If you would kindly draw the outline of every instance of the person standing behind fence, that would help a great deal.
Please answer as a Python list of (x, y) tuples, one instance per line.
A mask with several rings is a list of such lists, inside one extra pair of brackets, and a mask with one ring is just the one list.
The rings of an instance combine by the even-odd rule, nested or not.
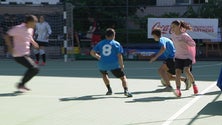
[(90, 17), (88, 19), (91, 24), (87, 33), (87, 37), (90, 38), (91, 38), (91, 46), (93, 47), (101, 40), (101, 36), (100, 29), (101, 31), (100, 27), (100, 23), (99, 22), (94, 19), (96, 18)]
[(39, 64), (40, 56), (42, 57), (42, 61), (41, 65), (45, 65), (46, 63), (46, 58), (45, 47), (48, 46), (49, 40), (49, 36), (51, 35), (52, 31), (50, 25), (49, 26), (48, 22), (46, 22), (43, 16), (40, 16), (39, 21), (40, 22), (36, 24), (36, 29), (35, 33), (36, 37), (36, 41), (38, 42), (39, 46), (40, 46), (38, 50), (35, 49), (34, 51), (36, 58), (36, 64)]
[[(39, 68), (38, 67), (35, 63), (30, 57), (30, 42), (35, 48), (39, 48), (38, 43), (35, 42), (33, 38), (33, 36), (34, 28), (38, 20), (35, 15), (28, 15), (23, 23), (19, 25), (14, 26), (13, 28), (9, 29), (6, 35), (5, 36), (6, 45), (7, 45), (9, 53), (11, 53), (14, 58), (15, 61), (20, 64), (24, 66), (28, 69), (24, 75), (20, 83), (17, 84), (17, 88), (21, 91), (27, 91), (31, 90), (24, 85), (39, 72)], [(12, 39), (13, 43), (11, 41)]]
[(196, 44), (194, 40), (186, 33), (186, 30), (192, 30), (192, 27), (188, 24), (183, 21), (177, 20), (176, 20), (171, 23), (172, 35), (172, 40), (174, 43), (176, 49), (175, 58), (176, 77), (176, 87), (175, 94), (178, 98), (179, 97), (181, 96), (181, 92), (180, 88), (181, 84), (180, 78), (183, 71), (184, 72), (186, 76), (191, 83), (192, 83), (193, 87), (194, 94), (196, 94), (198, 93), (198, 89), (196, 84), (195, 83), (194, 77), (192, 73), (191, 72), (192, 64), (196, 63), (195, 57), (196, 55)]

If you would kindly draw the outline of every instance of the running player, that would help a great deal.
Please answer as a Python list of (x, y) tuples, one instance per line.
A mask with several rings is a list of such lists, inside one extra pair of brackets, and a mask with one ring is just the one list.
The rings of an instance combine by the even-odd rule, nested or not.
[(108, 90), (106, 94), (106, 95), (110, 95), (112, 94), (112, 90), (110, 86), (110, 83), (108, 75), (108, 71), (111, 71), (114, 76), (121, 79), (123, 88), (124, 88), (124, 95), (128, 97), (132, 97), (132, 95), (128, 90), (127, 84), (127, 80), (126, 76), (123, 71), (124, 70), (123, 57), (122, 58), (123, 49), (119, 42), (115, 41), (115, 30), (111, 28), (109, 28), (106, 30), (105, 37), (107, 38), (101, 41), (91, 50), (90, 54), (95, 58), (98, 60), (98, 66), (100, 71), (102, 75), (103, 80)]
[(194, 77), (191, 71), (192, 64), (193, 64), (197, 61), (195, 60), (196, 52), (196, 44), (194, 40), (185, 32), (188, 30), (192, 30), (192, 27), (183, 21), (176, 20), (171, 23), (172, 35), (172, 39), (174, 43), (176, 49), (175, 58), (176, 77), (176, 85), (177, 87), (175, 91), (175, 95), (178, 97), (182, 96), (181, 95), (181, 91), (180, 89), (181, 83), (180, 78), (183, 72), (184, 72), (186, 76), (190, 81), (192, 83), (193, 87), (194, 94), (196, 94), (198, 93), (198, 89), (196, 84), (195, 83)]
[(45, 47), (48, 46), (49, 40), (49, 36), (51, 35), (52, 31), (50, 26), (45, 20), (43, 16), (40, 16), (39, 23), (36, 24), (36, 29), (35, 36), (36, 34), (36, 39), (40, 47), (38, 50), (34, 50), (35, 52), (36, 60), (36, 64), (39, 64), (39, 60), (40, 54), (42, 58), (42, 62), (41, 65), (45, 65), (46, 64), (46, 60)]
[[(17, 63), (18, 63), (24, 66), (28, 69), (24, 75), (24, 76), (19, 84), (18, 82), (17, 88), (21, 91), (26, 91), (31, 90), (24, 85), (39, 72), (38, 66), (35, 63), (30, 57), (30, 43), (36, 48), (38, 48), (39, 47), (37, 43), (34, 41), (32, 36), (33, 36), (34, 28), (36, 24), (38, 19), (33, 15), (28, 15), (23, 23), (19, 25), (15, 26), (7, 32), (7, 34), (5, 37), (6, 44), (8, 48), (8, 50), (12, 55)], [(13, 39), (13, 43), (12, 45), (11, 38)]]
[[(163, 37), (161, 35), (161, 30), (159, 29), (154, 29), (152, 32), (152, 36), (153, 36), (155, 41), (159, 42), (160, 47), (161, 47), (159, 51), (150, 61), (151, 63), (157, 59), (162, 55), (163, 55), (165, 59), (163, 63), (158, 70), (159, 75), (161, 76), (162, 80), (161, 82), (165, 84), (162, 84), (166, 86), (167, 87), (163, 90), (166, 91), (173, 91), (173, 89), (170, 83), (170, 80), (175, 80), (175, 64), (174, 60), (175, 52), (176, 51), (173, 43), (169, 38)], [(186, 78), (182, 77), (180, 79), (185, 82), (186, 86), (186, 90), (188, 90), (189, 89), (191, 85)]]

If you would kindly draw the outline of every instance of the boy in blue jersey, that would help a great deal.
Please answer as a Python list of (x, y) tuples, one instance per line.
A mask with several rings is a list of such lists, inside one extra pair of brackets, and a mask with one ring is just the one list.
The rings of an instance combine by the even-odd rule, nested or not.
[(124, 67), (122, 53), (123, 53), (123, 49), (119, 42), (115, 41), (115, 30), (111, 28), (109, 28), (106, 30), (105, 37), (107, 38), (101, 41), (96, 45), (94, 47), (91, 51), (90, 54), (95, 58), (98, 60), (98, 67), (102, 75), (103, 80), (108, 90), (106, 94), (106, 95), (110, 95), (112, 94), (112, 90), (110, 86), (110, 83), (108, 75), (108, 71), (111, 71), (114, 76), (121, 79), (123, 88), (124, 88), (124, 95), (128, 97), (132, 97), (132, 95), (128, 90), (127, 84), (127, 80), (126, 76), (123, 71)]
[[(167, 87), (163, 90), (166, 91), (171, 91), (173, 90), (171, 85), (170, 84), (170, 80), (175, 80), (175, 64), (174, 60), (175, 52), (176, 51), (173, 43), (169, 38), (163, 37), (161, 35), (161, 30), (159, 29), (154, 29), (152, 32), (152, 36), (153, 36), (155, 41), (159, 42), (160, 47), (161, 47), (159, 51), (150, 61), (151, 63), (158, 59), (161, 55), (163, 55), (165, 59), (163, 63), (158, 70), (158, 72), (162, 79), (161, 83)], [(186, 85), (186, 90), (188, 90), (191, 86), (190, 82), (185, 78), (183, 77), (181, 77), (181, 81), (184, 81)]]

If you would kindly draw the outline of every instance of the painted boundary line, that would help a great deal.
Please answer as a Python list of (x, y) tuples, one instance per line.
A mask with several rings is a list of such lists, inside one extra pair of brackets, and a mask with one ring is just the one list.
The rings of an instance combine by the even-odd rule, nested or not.
[(211, 89), (216, 86), (216, 83), (214, 83), (201, 92), (199, 96), (197, 96), (184, 106), (174, 114), (161, 125), (169, 125), (178, 117), (183, 113), (194, 104), (202, 97), (204, 97), (200, 95), (203, 95), (209, 91)]

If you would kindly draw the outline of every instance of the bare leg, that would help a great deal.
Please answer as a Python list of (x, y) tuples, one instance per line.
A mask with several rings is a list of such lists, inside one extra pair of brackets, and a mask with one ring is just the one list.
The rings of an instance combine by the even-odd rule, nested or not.
[(124, 76), (120, 78), (122, 82), (122, 87), (123, 85), (124, 90), (128, 90), (127, 81), (127, 80), (126, 76)]
[(108, 74), (104, 73), (102, 73), (102, 77), (105, 84), (108, 90), (109, 91), (105, 94), (107, 95), (111, 95), (112, 94), (112, 90), (110, 86), (110, 82), (109, 79)]
[(132, 97), (132, 95), (128, 90), (127, 79), (125, 75), (124, 76), (120, 78), (122, 82), (122, 85), (124, 89), (124, 95), (128, 97)]
[(162, 64), (160, 68), (159, 67), (158, 72), (159, 74), (166, 84), (166, 86), (170, 86), (170, 79), (167, 71), (169, 70), (166, 64)]
[(194, 83), (195, 81), (193, 75), (190, 70), (190, 67), (185, 67), (184, 70), (186, 77), (191, 81), (189, 82)]
[(180, 69), (176, 69), (176, 85), (177, 89), (180, 89), (181, 84), (181, 80), (182, 70)]

